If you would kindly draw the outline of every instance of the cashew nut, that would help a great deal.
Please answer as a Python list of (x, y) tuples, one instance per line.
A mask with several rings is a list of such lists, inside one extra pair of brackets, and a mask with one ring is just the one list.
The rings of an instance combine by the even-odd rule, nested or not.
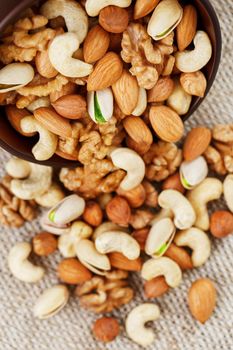
[(93, 242), (87, 239), (81, 239), (77, 245), (76, 250), (76, 254), (82, 264), (88, 268), (91, 271), (99, 275), (105, 275), (107, 271), (111, 270), (111, 267), (109, 259), (107, 255), (102, 254), (97, 251)]
[(158, 306), (154, 304), (148, 303), (144, 303), (134, 308), (127, 316), (125, 325), (128, 337), (138, 344), (144, 347), (150, 345), (154, 340), (155, 336), (152, 330), (145, 327), (145, 323), (150, 321), (154, 321), (158, 319), (160, 315), (160, 311)]
[(102, 254), (106, 254), (112, 252), (120, 252), (126, 257), (131, 260), (134, 260), (138, 258), (140, 254), (140, 247), (137, 241), (130, 235), (124, 232), (116, 231), (110, 231), (102, 233), (97, 239), (96, 238), (95, 244), (97, 251)]
[(47, 160), (53, 156), (55, 152), (57, 147), (58, 137), (49, 131), (43, 126), (33, 117), (28, 116), (28, 117), (23, 118), (21, 121), (21, 129), (26, 133), (38, 132), (39, 134), (39, 140), (35, 146), (33, 147), (32, 152), (36, 160), (42, 161)]
[(139, 95), (137, 104), (133, 112), (132, 111), (132, 115), (137, 116), (141, 116), (145, 110), (147, 106), (147, 94), (145, 89), (144, 88), (140, 88), (139, 91)]
[(146, 243), (145, 246), (145, 252), (149, 255), (153, 256), (155, 258), (162, 256), (166, 251), (169, 247), (174, 237), (176, 230), (172, 220), (169, 218), (164, 218), (159, 221), (158, 221), (153, 225), (152, 226), (147, 237)]
[(221, 181), (215, 178), (207, 178), (203, 181), (196, 187), (192, 190), (188, 192), (187, 197), (194, 209), (196, 213), (196, 220), (194, 226), (200, 229), (205, 231), (209, 229), (209, 217), (208, 213), (207, 204), (209, 202), (220, 198), (223, 191), (223, 186)]
[(5, 167), (7, 174), (16, 179), (20, 179), (28, 177), (31, 171), (30, 163), (21, 159), (14, 157), (12, 157), (7, 163)]
[(79, 49), (80, 43), (79, 39), (75, 33), (65, 33), (56, 37), (55, 37), (51, 44), (49, 48), (49, 58), (53, 66), (58, 72), (67, 77), (71, 77), (75, 78), (88, 76), (93, 70), (93, 66), (78, 59), (72, 57), (74, 53)]
[(142, 278), (147, 279), (145, 280), (150, 280), (161, 275), (164, 276), (166, 281), (169, 286), (174, 288), (178, 286), (180, 283), (182, 279), (182, 274), (181, 270), (179, 266), (176, 262), (171, 259), (167, 257), (161, 257), (157, 259), (153, 259), (153, 258), (149, 260), (144, 263), (141, 272)]
[(41, 206), (46, 208), (50, 208), (58, 204), (65, 196), (65, 195), (63, 191), (59, 185), (55, 183), (52, 183), (52, 184), (50, 187), (46, 192), (39, 196), (35, 198), (35, 201)]
[(168, 218), (173, 219), (174, 215), (171, 209), (166, 209), (162, 208), (159, 212), (155, 214), (154, 218), (150, 221), (149, 225), (152, 226), (159, 221), (164, 218)]
[(17, 243), (10, 251), (8, 257), (8, 262), (9, 268), (12, 274), (18, 279), (24, 282), (32, 283), (36, 283), (37, 282), (43, 278), (45, 272), (44, 268), (36, 266), (29, 262), (28, 258), (31, 252), (32, 248), (30, 244), (26, 242), (20, 242), (22, 243)]
[(173, 90), (171, 94), (168, 98), (167, 101), (167, 105), (176, 111), (179, 115), (183, 115), (187, 113), (189, 110), (192, 99), (192, 96), (185, 91), (181, 85), (179, 81), (180, 80), (175, 80), (175, 85)]
[(112, 5), (117, 6), (123, 8), (129, 7), (131, 4), (132, 0), (97, 0), (99, 1), (93, 0), (87, 0), (85, 5), (86, 11), (89, 16), (94, 17), (98, 16), (101, 10), (105, 7)]
[(190, 51), (186, 50), (181, 52), (177, 52), (175, 55), (176, 61), (176, 67), (182, 72), (195, 72), (202, 69), (208, 62), (210, 59), (212, 55), (212, 46), (209, 37), (206, 32), (202, 31), (197, 31), (193, 41), (194, 45), (194, 49)]
[(122, 181), (119, 186), (122, 190), (127, 191), (132, 189), (139, 185), (142, 181), (145, 175), (145, 164), (142, 158), (134, 151), (128, 148), (118, 148), (111, 152), (110, 156), (114, 165), (117, 167), (122, 169), (126, 171), (127, 173), (123, 180)]
[(53, 316), (59, 312), (67, 303), (69, 298), (69, 292), (67, 287), (63, 285), (57, 285), (47, 289), (41, 294), (36, 303), (33, 310), (34, 316), (40, 319), (46, 319)]
[(44, 107), (50, 107), (51, 103), (50, 104), (50, 99), (47, 97), (41, 97), (37, 99), (27, 106), (27, 110), (28, 110), (33, 113), (36, 109)]
[(175, 237), (174, 242), (179, 246), (186, 246), (192, 249), (193, 251), (191, 256), (192, 262), (194, 267), (198, 267), (202, 265), (206, 262), (210, 255), (211, 251), (211, 246), (210, 241), (206, 233), (198, 228), (193, 227), (189, 229), (179, 232)]
[[(41, 14), (49, 19), (52, 19), (61, 16), (64, 18), (68, 32), (74, 32), (77, 36), (80, 44), (82, 43), (86, 36), (88, 31), (88, 17), (83, 9), (80, 4), (73, 0), (66, 1), (62, 0), (48, 0), (40, 9)], [(60, 52), (57, 54), (60, 55)]]
[(161, 192), (158, 198), (158, 202), (161, 207), (163, 208), (172, 210), (174, 214), (174, 222), (176, 227), (180, 229), (187, 229), (191, 227), (194, 223), (196, 219), (196, 215), (194, 210), (192, 206), (185, 196), (183, 195), (179, 192), (175, 190), (171, 190), (169, 189)]
[(100, 235), (101, 235), (106, 232), (111, 231), (123, 231), (127, 233), (128, 231), (127, 227), (123, 228), (120, 226), (112, 222), (104, 222), (96, 228), (94, 232), (92, 238), (94, 242)]
[(37, 164), (29, 163), (31, 170), (28, 178), (24, 179), (13, 179), (11, 182), (11, 190), (14, 195), (21, 199), (28, 200), (34, 199), (42, 194), (49, 189), (52, 179), (52, 167), (42, 166)]
[(225, 179), (223, 183), (223, 186), (224, 198), (226, 202), (228, 208), (232, 213), (233, 211), (233, 175), (231, 174), (229, 174)]
[(58, 242), (58, 248), (61, 253), (65, 258), (69, 258), (76, 257), (76, 249), (78, 244), (81, 239), (85, 239), (90, 237), (92, 235), (93, 229), (89, 225), (82, 221), (76, 221), (74, 222), (73, 222), (69, 231), (69, 232), (63, 234), (59, 237)]

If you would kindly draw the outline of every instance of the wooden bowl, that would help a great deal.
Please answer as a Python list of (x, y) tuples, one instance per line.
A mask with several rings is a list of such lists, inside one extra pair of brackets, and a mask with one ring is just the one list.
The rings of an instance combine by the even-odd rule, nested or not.
[[(220, 62), (222, 41), (221, 38), (221, 32), (219, 22), (215, 11), (209, 0), (194, 0), (193, 2), (197, 9), (198, 9), (199, 17), (202, 27), (208, 34), (211, 40), (213, 48), (213, 54), (211, 59), (208, 64), (204, 69), (207, 80), (207, 86), (206, 93), (204, 98), (194, 97), (189, 112), (182, 119), (187, 120), (204, 100), (212, 85), (216, 75)], [(0, 110), (0, 147), (1, 147), (10, 153), (20, 158), (33, 162), (60, 168), (61, 167), (73, 167), (77, 166), (78, 162), (67, 160), (55, 155), (51, 159), (42, 162), (35, 160), (31, 152), (32, 147), (36, 142), (37, 138), (28, 138), (19, 134), (12, 128), (7, 119), (3, 107)], [(5, 26), (14, 21), (23, 10), (32, 5), (36, 1), (28, 0), (19, 1), (17, 0), (5, 0), (0, 2), (0, 32)]]

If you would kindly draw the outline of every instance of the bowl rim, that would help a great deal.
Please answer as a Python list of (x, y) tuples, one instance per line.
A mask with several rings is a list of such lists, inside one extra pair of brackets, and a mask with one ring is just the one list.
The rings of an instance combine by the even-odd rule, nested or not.
[[(221, 58), (222, 48), (222, 36), (220, 23), (215, 9), (209, 0), (200, 0), (204, 6), (207, 10), (210, 16), (213, 23), (214, 31), (216, 38), (216, 46), (212, 72), (211, 76), (207, 83), (207, 88), (205, 94), (203, 98), (199, 97), (194, 103), (191, 108), (188, 112), (183, 118), (184, 123), (195, 112), (206, 97), (210, 90), (213, 84), (217, 74), (219, 67)], [(78, 161), (73, 161), (64, 159), (55, 155), (52, 158), (45, 161), (39, 161), (34, 158), (32, 154), (23, 153), (14, 148), (9, 144), (0, 138), (0, 147), (14, 156), (27, 160), (27, 161), (47, 166), (51, 166), (56, 168), (60, 168), (64, 167), (73, 168), (80, 164)], [(5, 17), (1, 22), (0, 27), (0, 31), (18, 15), (18, 13), (24, 10), (34, 2), (36, 2), (32, 0), (24, 0), (12, 9)]]

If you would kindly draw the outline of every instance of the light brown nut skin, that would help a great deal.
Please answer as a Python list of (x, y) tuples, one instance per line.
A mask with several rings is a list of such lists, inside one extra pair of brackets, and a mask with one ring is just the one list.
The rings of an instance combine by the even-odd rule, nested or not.
[(173, 243), (171, 243), (171, 244), (167, 250), (164, 255), (175, 261), (180, 267), (183, 270), (191, 269), (193, 268), (193, 264), (190, 256), (187, 251), (183, 248), (177, 246)]
[(158, 81), (153, 88), (148, 91), (148, 102), (162, 102), (168, 99), (172, 92), (173, 92), (174, 86), (174, 81), (169, 77), (161, 77)]
[(111, 221), (121, 226), (128, 226), (131, 216), (131, 210), (129, 205), (126, 199), (120, 196), (115, 196), (114, 198), (109, 201), (106, 207), (106, 213), (110, 221)]
[(183, 16), (181, 21), (177, 27), (177, 40), (179, 51), (182, 51), (186, 49), (192, 41), (196, 33), (197, 25), (197, 12), (194, 6), (190, 5), (188, 5), (184, 7), (184, 9)]
[(6, 114), (9, 121), (13, 128), (22, 135), (28, 137), (34, 136), (37, 133), (24, 133), (22, 129), (21, 128), (21, 121), (23, 118), (28, 116), (32, 114), (31, 113), (25, 109), (18, 109), (16, 106), (12, 105), (8, 105), (10, 106), (6, 106)]
[(127, 258), (122, 254), (118, 252), (113, 252), (109, 254), (108, 255), (111, 266), (118, 269), (129, 271), (140, 271), (142, 267), (142, 263), (141, 258), (138, 258), (134, 260), (130, 260)]
[(64, 282), (68, 284), (77, 284), (82, 283), (91, 279), (92, 277), (92, 273), (76, 259), (74, 258), (68, 258), (70, 259), (66, 259), (62, 260), (58, 266), (58, 277)]
[(233, 233), (233, 217), (232, 213), (222, 210), (220, 210), (213, 213), (210, 218), (210, 231), (213, 236), (219, 238), (223, 238)]
[(154, 10), (155, 6), (156, 7), (160, 0), (137, 0), (134, 9), (134, 18), (135, 20), (140, 18), (144, 17)]
[(169, 289), (169, 287), (166, 282), (164, 277), (163, 276), (159, 276), (155, 278), (154, 278), (151, 280), (145, 282), (144, 287), (144, 292), (146, 297), (150, 299), (159, 297), (166, 293)]
[(120, 332), (120, 327), (118, 322), (116, 319), (108, 317), (103, 317), (95, 321), (93, 328), (93, 334), (95, 338), (99, 341), (107, 343), (112, 341), (117, 337)]
[(57, 240), (55, 236), (50, 233), (44, 232), (42, 232), (33, 237), (32, 245), (33, 243), (33, 251), (36, 255), (43, 256), (47, 256), (55, 252), (57, 248)]
[(58, 73), (58, 72), (52, 65), (49, 59), (48, 50), (44, 50), (46, 51), (38, 51), (36, 56), (35, 59), (35, 63), (37, 70), (41, 76), (42, 76), (49, 79), (56, 77), (56, 76)]
[(146, 198), (146, 192), (143, 186), (141, 184), (139, 185), (133, 189), (128, 191), (125, 191), (119, 188), (117, 190), (117, 194), (127, 199), (131, 207), (132, 208), (136, 208), (142, 206)]
[(109, 47), (110, 42), (110, 38), (109, 33), (106, 32), (101, 26), (97, 25), (96, 25), (89, 31), (83, 45), (83, 49), (84, 61), (88, 63), (93, 63), (97, 61), (103, 57), (107, 51)]
[(84, 117), (85, 117), (87, 110), (87, 106), (86, 101), (83, 96), (76, 94), (69, 94), (71, 95), (66, 95), (61, 97), (55, 101), (52, 105), (56, 112), (63, 117), (69, 119), (78, 119)]
[(129, 15), (127, 10), (123, 8), (121, 8), (117, 6), (114, 6), (110, 5), (112, 6), (107, 6), (100, 11), (99, 18), (99, 22), (102, 27), (108, 32), (113, 33), (121, 33), (127, 28), (129, 21)]
[(175, 174), (171, 175), (163, 182), (162, 187), (163, 190), (170, 189), (176, 190), (182, 193), (182, 194), (185, 193), (185, 189), (182, 184), (180, 179), (180, 175), (177, 171)]
[(93, 201), (90, 201), (86, 203), (85, 209), (83, 214), (83, 218), (85, 221), (87, 223), (92, 226), (96, 227), (100, 225), (102, 223), (103, 219), (103, 212), (99, 204)]
[(188, 297), (188, 303), (191, 313), (195, 319), (204, 324), (211, 316), (213, 312), (216, 305), (216, 301), (217, 295), (215, 287), (213, 283), (210, 279), (206, 278), (202, 278), (195, 281), (192, 285), (189, 290)]
[(204, 153), (208, 147), (211, 141), (211, 132), (208, 128), (201, 126), (199, 127), (193, 128), (188, 134), (185, 140), (183, 148), (183, 155), (185, 160), (187, 161), (191, 161), (193, 160)]
[(145, 245), (150, 229), (146, 227), (146, 228), (139, 229), (132, 232), (132, 236), (135, 240), (136, 239), (140, 246), (140, 248), (143, 252), (145, 249)]

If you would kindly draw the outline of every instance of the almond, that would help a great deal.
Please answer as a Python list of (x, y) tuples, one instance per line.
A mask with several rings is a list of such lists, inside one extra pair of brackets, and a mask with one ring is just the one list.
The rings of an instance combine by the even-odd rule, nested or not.
[(183, 16), (181, 21), (177, 27), (177, 42), (179, 50), (180, 51), (182, 51), (186, 49), (191, 43), (192, 42), (197, 30), (197, 12), (194, 6), (190, 5), (185, 5), (183, 11)]
[(131, 190), (127, 191), (125, 191), (119, 188), (117, 191), (117, 194), (127, 199), (128, 202), (132, 208), (136, 208), (141, 206), (144, 202), (146, 198), (146, 193), (144, 188), (141, 184)]
[(127, 10), (123, 8), (116, 6), (111, 5), (105, 7), (100, 11), (99, 18), (99, 22), (102, 27), (108, 32), (113, 33), (122, 33), (127, 28), (129, 21), (129, 15)]
[(188, 302), (191, 313), (195, 319), (202, 323), (204, 323), (209, 319), (212, 314), (216, 304), (216, 291), (215, 287), (213, 283), (210, 279), (206, 278), (202, 278), (195, 281), (189, 290), (188, 297)]
[(126, 142), (127, 146), (137, 152), (138, 154), (143, 155), (148, 151), (148, 145), (145, 143), (140, 143), (140, 144), (134, 141), (131, 137), (127, 136), (126, 138)]
[(127, 133), (135, 142), (139, 144), (139, 148), (143, 148), (145, 150), (145, 154), (149, 149), (150, 147), (153, 142), (153, 138), (152, 134), (150, 130), (143, 120), (139, 117), (133, 116), (129, 116), (123, 120), (123, 125)]
[(174, 81), (169, 77), (164, 77), (160, 78), (153, 88), (148, 91), (148, 102), (162, 102), (168, 99), (171, 94), (172, 94), (174, 87)]
[(46, 51), (38, 51), (38, 52), (35, 58), (35, 64), (38, 71), (40, 75), (48, 79), (56, 77), (56, 76), (58, 73), (57, 71), (52, 65), (49, 58), (48, 50)]
[(78, 119), (84, 117), (87, 111), (87, 106), (86, 101), (83, 96), (74, 94), (70, 95), (66, 95), (61, 97), (55, 101), (52, 105), (57, 113), (66, 118), (71, 119)]
[(34, 111), (34, 116), (46, 129), (55, 134), (62, 137), (71, 137), (72, 135), (72, 129), (70, 124), (68, 120), (62, 117), (58, 114), (51, 108), (46, 107), (42, 107)]
[(176, 142), (182, 138), (184, 130), (184, 126), (182, 121), (179, 115), (174, 111), (170, 108), (166, 106), (153, 106), (150, 108), (149, 117), (150, 121), (153, 128), (157, 135), (163, 140), (167, 142)]
[(76, 84), (72, 82), (68, 82), (65, 86), (64, 84), (62, 88), (60, 91), (54, 91), (54, 92), (50, 94), (50, 99), (51, 103), (53, 103), (58, 99), (63, 96), (73, 94), (76, 92), (77, 86)]
[(112, 86), (113, 91), (115, 99), (118, 105), (122, 112), (126, 115), (130, 115), (134, 110), (137, 104), (139, 95), (139, 87), (137, 81), (137, 79), (130, 74), (127, 70), (124, 70), (121, 76)]
[(143, 229), (136, 230), (132, 232), (132, 236), (139, 244), (142, 251), (146, 250), (145, 249), (145, 245), (150, 229), (148, 228), (141, 228)]
[(72, 155), (64, 152), (58, 149), (57, 149), (55, 153), (60, 157), (67, 160), (74, 161), (78, 161), (78, 156), (74, 156), (72, 153)]
[(232, 213), (222, 210), (220, 210), (213, 213), (210, 218), (210, 231), (213, 236), (219, 238), (223, 238), (232, 233), (233, 233), (233, 217)]
[(144, 17), (154, 10), (155, 6), (156, 7), (160, 0), (137, 0), (134, 9), (134, 18), (135, 20), (140, 18)]
[(68, 284), (75, 284), (82, 283), (92, 278), (92, 275), (90, 271), (76, 259), (74, 258), (68, 258), (70, 259), (65, 259), (59, 263), (58, 268), (58, 277), (64, 282)]
[(117, 337), (120, 332), (120, 328), (119, 324), (117, 320), (111, 317), (101, 317), (101, 318), (95, 321), (93, 329), (93, 334), (95, 338), (99, 341), (107, 343), (112, 341)]
[(55, 252), (57, 248), (57, 240), (55, 236), (53, 234), (45, 232), (42, 232), (34, 236), (32, 243), (33, 245), (33, 252), (39, 256), (47, 256)]
[(171, 175), (163, 182), (162, 187), (163, 190), (170, 189), (176, 190), (182, 193), (182, 195), (185, 191), (185, 189), (182, 184), (180, 179), (180, 175), (179, 172), (175, 173), (176, 174)]
[(182, 270), (191, 269), (193, 268), (193, 266), (191, 258), (187, 251), (183, 248), (179, 247), (172, 243), (171, 244), (167, 250), (164, 255), (175, 261), (180, 267)]
[(154, 278), (151, 280), (145, 282), (144, 287), (144, 291), (147, 298), (155, 298), (159, 297), (164, 294), (169, 290), (169, 287), (165, 280), (166, 279), (162, 276), (160, 276), (155, 278)]
[(14, 105), (9, 105), (5, 107), (7, 117), (10, 123), (15, 130), (22, 135), (28, 137), (34, 136), (37, 133), (24, 133), (21, 128), (21, 120), (25, 117), (31, 115), (31, 113), (25, 109), (19, 109)]
[(140, 258), (138, 258), (134, 260), (130, 260), (127, 258), (122, 254), (118, 252), (113, 252), (109, 254), (108, 255), (111, 266), (118, 269), (129, 271), (140, 271), (142, 267), (142, 262)]
[(211, 139), (211, 132), (208, 128), (200, 126), (200, 127), (193, 128), (188, 134), (185, 140), (183, 148), (183, 154), (186, 161), (191, 161), (193, 160), (204, 153), (208, 147), (210, 143)]
[(89, 63), (93, 63), (97, 61), (103, 57), (106, 53), (108, 49), (110, 41), (110, 37), (108, 33), (102, 28), (98, 25), (96, 25), (89, 31), (85, 39), (83, 46), (83, 53), (85, 62)]
[(89, 75), (87, 83), (87, 90), (90, 91), (94, 91), (104, 89), (111, 86), (112, 85), (121, 77), (123, 69), (123, 65), (122, 61), (119, 56), (115, 53), (113, 52), (109, 52), (103, 56), (97, 63), (94, 68), (93, 72)]
[(110, 221), (111, 221), (121, 226), (128, 226), (129, 221), (131, 216), (131, 210), (129, 205), (126, 199), (120, 196), (115, 196), (114, 198), (109, 201), (106, 207), (106, 213)]
[(86, 203), (85, 209), (83, 214), (83, 218), (85, 222), (92, 226), (96, 227), (98, 226), (102, 223), (103, 217), (103, 213), (101, 208), (99, 204), (93, 201), (90, 201)]

